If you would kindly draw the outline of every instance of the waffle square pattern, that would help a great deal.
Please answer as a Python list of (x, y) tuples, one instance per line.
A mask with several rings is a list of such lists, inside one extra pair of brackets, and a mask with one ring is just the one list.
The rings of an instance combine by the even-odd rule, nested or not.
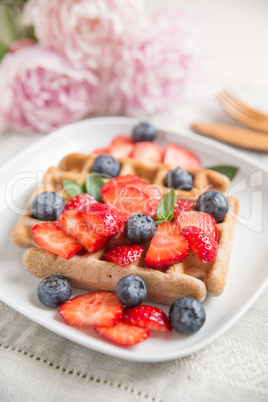
[[(87, 290), (107, 290), (114, 291), (118, 280), (125, 275), (133, 274), (142, 277), (146, 284), (147, 290), (147, 299), (156, 303), (171, 304), (180, 297), (191, 296), (203, 301), (207, 295), (218, 296), (223, 292), (225, 286), (231, 254), (233, 238), (239, 209), (239, 200), (228, 196), (229, 210), (223, 222), (217, 225), (219, 237), (218, 255), (214, 261), (209, 263), (202, 263), (194, 253), (190, 251), (189, 255), (181, 262), (170, 266), (165, 273), (145, 266), (144, 255), (131, 264), (123, 267), (103, 259), (103, 254), (106, 249), (118, 244), (119, 240), (116, 236), (101, 250), (95, 253), (79, 253), (68, 260), (36, 246), (32, 234), (32, 228), (36, 225), (44, 222), (31, 217), (30, 205), (35, 196), (45, 191), (52, 191), (57, 193), (67, 202), (71, 197), (64, 191), (63, 180), (71, 180), (83, 184), (91, 170), (96, 155), (90, 155), (75, 153), (68, 155), (61, 160), (58, 167), (50, 167), (46, 173), (42, 182), (35, 190), (29, 200), (12, 233), (12, 241), (17, 247), (28, 248), (23, 255), (23, 262), (27, 270), (35, 276), (42, 279), (51, 275), (61, 275), (67, 278), (72, 286)], [(187, 169), (192, 174), (194, 187), (189, 191), (175, 190), (178, 198), (196, 200), (201, 193), (212, 189), (222, 192), (227, 190), (230, 183), (227, 177), (217, 172), (207, 169)], [(170, 167), (164, 164), (146, 165), (137, 160), (131, 158), (119, 159), (121, 166), (120, 175), (135, 175), (148, 182), (158, 187), (162, 196), (168, 193), (170, 189), (164, 186), (164, 179)], [(150, 244), (144, 244), (145, 252)]]

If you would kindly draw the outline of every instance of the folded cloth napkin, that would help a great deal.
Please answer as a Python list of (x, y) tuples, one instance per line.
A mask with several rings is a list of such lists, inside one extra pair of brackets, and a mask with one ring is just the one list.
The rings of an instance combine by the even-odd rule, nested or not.
[(268, 290), (266, 290), (246, 314), (224, 335), (208, 346), (191, 356), (167, 362), (149, 364), (125, 361), (90, 350), (63, 338), (45, 329), (31, 321), (4, 304), (0, 302), (0, 401), (36, 401), (45, 402), (58, 400), (71, 401), (84, 401), (93, 399), (98, 402), (117, 401), (147, 401), (154, 402), (195, 401), (232, 402), (268, 401), (267, 364), (267, 318)]

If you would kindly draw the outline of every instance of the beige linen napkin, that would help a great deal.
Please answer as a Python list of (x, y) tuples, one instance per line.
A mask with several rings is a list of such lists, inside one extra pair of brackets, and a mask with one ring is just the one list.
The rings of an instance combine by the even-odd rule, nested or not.
[(112, 401), (123, 402), (141, 401), (160, 402), (225, 401), (244, 402), (257, 401), (264, 402), (268, 400), (267, 363), (267, 317), (268, 291), (267, 289), (246, 314), (223, 336), (199, 352), (187, 357), (168, 362), (150, 364), (130, 362), (101, 354), (83, 347), (50, 332), (16, 312), (4, 304), (0, 302), (0, 400), (5, 402), (18, 401), (35, 401), (46, 402), (59, 400), (70, 401), (94, 401), (103, 402)]

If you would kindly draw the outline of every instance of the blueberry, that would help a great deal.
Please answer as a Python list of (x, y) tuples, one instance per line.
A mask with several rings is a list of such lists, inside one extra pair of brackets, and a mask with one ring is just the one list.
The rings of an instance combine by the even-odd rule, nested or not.
[(116, 293), (117, 297), (122, 304), (128, 307), (133, 307), (137, 306), (142, 303), (145, 299), (147, 295), (147, 289), (145, 284), (142, 278), (136, 275), (128, 275), (121, 278), (118, 282), (116, 286)]
[(202, 193), (197, 200), (196, 206), (196, 210), (210, 214), (215, 219), (216, 223), (221, 223), (224, 219), (228, 211), (229, 207), (228, 202), (225, 196), (221, 193), (217, 191), (212, 190)]
[(92, 166), (91, 170), (98, 173), (103, 176), (109, 178), (118, 176), (121, 168), (120, 163), (111, 155), (107, 154), (103, 154), (103, 155), (98, 156), (95, 160)]
[(150, 217), (146, 215), (142, 214), (137, 214), (131, 216), (127, 221), (125, 225), (124, 231), (126, 238), (132, 242), (132, 243), (141, 244), (145, 243), (151, 240), (154, 235), (156, 230), (156, 226), (154, 220)]
[(32, 216), (37, 219), (42, 220), (49, 221), (53, 221), (57, 220), (63, 209), (65, 205), (64, 200), (57, 193), (53, 192), (44, 192), (39, 194), (35, 197), (31, 203), (30, 207)]
[(171, 306), (169, 312), (169, 320), (172, 327), (176, 330), (182, 334), (186, 335), (190, 335), (198, 331), (203, 325), (206, 319), (205, 311), (201, 303), (196, 299), (192, 297), (184, 297), (176, 300)]
[(151, 124), (144, 122), (143, 122), (134, 127), (134, 128), (132, 133), (135, 144), (136, 142), (147, 141), (154, 141), (157, 135), (157, 131), (156, 130)]
[(193, 187), (193, 178), (190, 172), (189, 172), (178, 167), (174, 169), (169, 171), (166, 176), (164, 181), (164, 185), (167, 187), (186, 191), (190, 191)]
[(71, 286), (68, 281), (63, 277), (55, 275), (43, 279), (39, 284), (37, 291), (37, 295), (41, 303), (49, 307), (57, 307), (70, 299), (72, 292)]

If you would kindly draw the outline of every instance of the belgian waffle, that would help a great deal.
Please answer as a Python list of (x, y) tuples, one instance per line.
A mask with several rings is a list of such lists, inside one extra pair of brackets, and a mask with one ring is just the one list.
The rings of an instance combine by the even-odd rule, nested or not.
[[(160, 303), (170, 304), (179, 297), (192, 296), (200, 300), (204, 300), (207, 294), (218, 296), (224, 290), (231, 252), (233, 236), (239, 207), (238, 201), (234, 198), (229, 198), (230, 209), (223, 223), (218, 225), (219, 237), (219, 252), (215, 261), (205, 265), (191, 252), (185, 260), (170, 267), (166, 273), (147, 268), (142, 257), (133, 264), (123, 267), (103, 260), (102, 255), (106, 248), (94, 254), (80, 254), (73, 257), (68, 261), (48, 251), (34, 247), (27, 250), (24, 254), (23, 261), (27, 270), (39, 278), (44, 278), (53, 274), (63, 275), (70, 281), (71, 285), (82, 289), (91, 290), (97, 289), (114, 290), (119, 279), (127, 274), (133, 274), (141, 276), (145, 281), (148, 293), (148, 300)], [(19, 219), (12, 233), (12, 239), (15, 245), (22, 247), (36, 246), (33, 239), (31, 229), (35, 225), (43, 222), (33, 218), (30, 213), (30, 203), (37, 194), (46, 191), (54, 191), (61, 195), (66, 203), (70, 197), (64, 190), (62, 184), (62, 180), (73, 180), (82, 184), (90, 171), (95, 155), (71, 154), (63, 158), (58, 167), (51, 167), (47, 172), (40, 186), (35, 190), (27, 204), (25, 212)], [(212, 189), (223, 192), (229, 187), (229, 181), (227, 177), (211, 170), (203, 169), (189, 169), (194, 179), (194, 188), (190, 191), (175, 190), (177, 197), (195, 199), (203, 192)], [(164, 186), (164, 179), (170, 167), (164, 164), (159, 164), (152, 166), (148, 166), (134, 159), (120, 159), (121, 167), (120, 175), (133, 174), (138, 176), (159, 188), (163, 196), (170, 190)], [(114, 244), (109, 243), (109, 247), (115, 244), (117, 240), (113, 239)]]
[[(12, 241), (16, 246), (24, 248), (36, 245), (32, 236), (32, 228), (37, 224), (44, 222), (31, 217), (30, 204), (36, 195), (45, 191), (51, 191), (56, 192), (63, 197), (65, 203), (70, 199), (70, 195), (64, 191), (62, 184), (62, 180), (70, 180), (75, 181), (81, 184), (85, 183), (86, 178), (91, 169), (95, 156), (77, 153), (73, 153), (68, 155), (61, 160), (58, 167), (50, 167), (46, 173), (42, 182), (35, 190), (27, 203), (25, 211), (20, 217), (12, 233)], [(159, 164), (151, 166), (146, 165), (137, 160), (131, 158), (119, 159), (121, 165), (121, 169), (119, 175), (125, 175), (130, 174), (138, 176), (159, 188), (163, 197), (170, 189), (164, 186), (164, 179), (170, 168), (167, 164)], [(230, 183), (228, 178), (224, 175), (208, 169), (189, 169), (194, 179), (193, 183), (195, 187), (190, 191), (175, 190), (177, 197), (195, 199), (203, 192), (212, 189), (222, 192), (226, 191)]]

